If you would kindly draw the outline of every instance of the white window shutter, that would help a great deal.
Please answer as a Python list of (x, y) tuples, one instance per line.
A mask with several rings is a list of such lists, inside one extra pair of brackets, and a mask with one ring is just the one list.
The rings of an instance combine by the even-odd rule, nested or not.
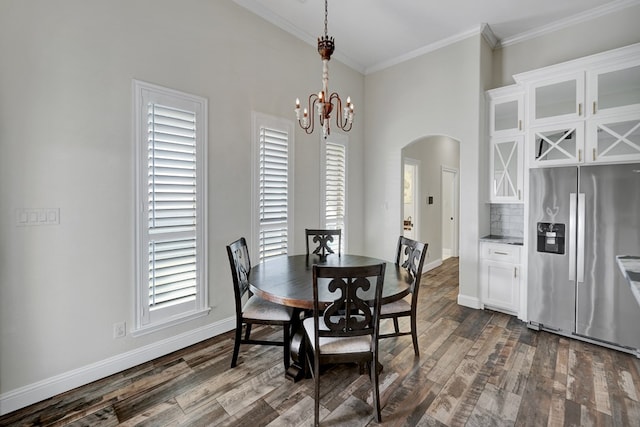
[[(345, 253), (346, 229), (346, 143), (327, 140), (324, 144), (324, 180), (323, 184), (324, 190), (323, 198), (324, 218), (324, 227), (328, 229), (342, 229), (342, 245), (341, 252)], [(334, 251), (337, 251), (338, 242), (336, 241), (330, 245)]]
[(134, 80), (136, 143), (136, 198), (137, 202), (136, 233), (136, 299), (134, 336), (151, 332), (207, 314), (206, 213), (206, 172), (207, 102), (205, 98)]
[(261, 126), (259, 130), (259, 229), (258, 243), (259, 259), (260, 262), (271, 257), (284, 255), (288, 254), (288, 243), (289, 177), (289, 134), (284, 131)]
[(194, 112), (182, 111), (150, 102), (148, 106), (148, 203), (149, 225), (149, 306), (151, 310), (166, 306), (194, 300), (196, 295), (196, 164), (196, 117)]

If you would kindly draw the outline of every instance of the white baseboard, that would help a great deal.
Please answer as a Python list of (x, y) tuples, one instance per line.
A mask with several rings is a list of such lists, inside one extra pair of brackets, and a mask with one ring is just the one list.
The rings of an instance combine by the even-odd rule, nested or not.
[(475, 297), (470, 297), (465, 295), (459, 294), (457, 299), (457, 303), (460, 305), (471, 308), (476, 309), (482, 309), (482, 305), (481, 300)]
[(4, 415), (64, 392), (149, 361), (229, 331), (235, 329), (235, 316), (181, 334), (80, 368), (4, 393), (0, 395), (0, 415)]
[(436, 259), (430, 263), (426, 264), (423, 265), (422, 273), (425, 273), (429, 271), (442, 265), (443, 261), (440, 259)]

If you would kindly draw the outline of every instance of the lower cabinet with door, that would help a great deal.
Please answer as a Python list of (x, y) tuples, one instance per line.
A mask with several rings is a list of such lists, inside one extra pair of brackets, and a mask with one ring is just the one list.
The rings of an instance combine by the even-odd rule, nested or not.
[(521, 245), (481, 241), (480, 246), (481, 250), (480, 265), (480, 280), (482, 304), (483, 308), (501, 311), (509, 314), (518, 315), (520, 306), (521, 270)]

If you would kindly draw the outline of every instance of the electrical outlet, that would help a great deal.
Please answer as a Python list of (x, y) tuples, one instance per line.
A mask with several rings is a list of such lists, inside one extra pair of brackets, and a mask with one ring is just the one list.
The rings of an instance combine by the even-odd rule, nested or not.
[(122, 321), (124, 322), (118, 322), (113, 324), (113, 338), (121, 338), (126, 336), (126, 322)]

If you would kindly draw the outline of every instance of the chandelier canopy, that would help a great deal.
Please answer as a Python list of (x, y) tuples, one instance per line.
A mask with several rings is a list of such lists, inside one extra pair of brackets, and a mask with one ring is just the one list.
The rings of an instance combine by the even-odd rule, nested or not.
[(335, 45), (333, 37), (329, 37), (327, 32), (328, 12), (327, 0), (325, 0), (324, 36), (318, 37), (318, 51), (322, 59), (323, 64), (322, 83), (322, 89), (320, 92), (311, 94), (308, 99), (308, 107), (301, 112), (300, 100), (296, 98), (296, 106), (295, 111), (298, 122), (301, 127), (307, 134), (311, 134), (314, 130), (315, 120), (315, 114), (318, 115), (319, 122), (323, 132), (323, 136), (325, 140), (330, 133), (330, 122), (332, 111), (336, 110), (335, 119), (336, 126), (347, 133), (352, 127), (354, 112), (354, 106), (351, 102), (350, 97), (347, 97), (346, 104), (343, 109), (342, 100), (336, 91), (329, 95), (328, 84), (329, 76), (328, 63), (334, 51)]

